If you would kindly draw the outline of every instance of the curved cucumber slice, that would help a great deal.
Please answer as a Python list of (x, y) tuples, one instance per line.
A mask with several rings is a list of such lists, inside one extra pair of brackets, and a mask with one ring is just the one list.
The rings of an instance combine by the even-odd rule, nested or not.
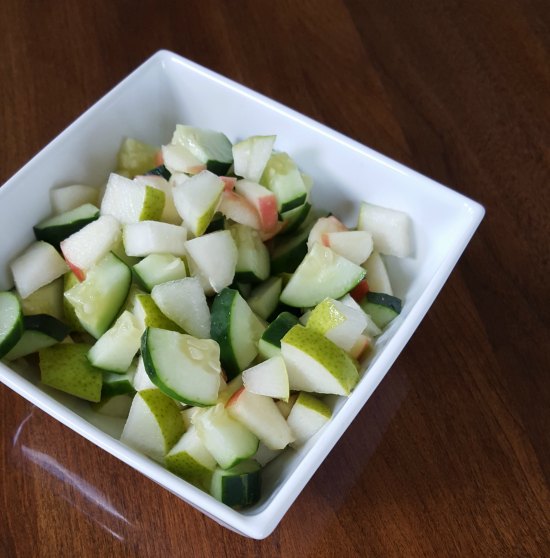
[(24, 332), (17, 343), (6, 355), (6, 360), (14, 360), (38, 351), (41, 349), (52, 346), (62, 341), (70, 333), (70, 327), (52, 316), (44, 314), (24, 316), (23, 321)]
[(156, 328), (147, 328), (143, 335), (141, 348), (145, 369), (152, 382), (166, 394), (175, 399), (191, 405), (206, 406), (215, 404), (218, 396), (221, 368), (219, 357), (219, 347), (215, 342), (209, 339), (198, 339), (188, 335)]
[(378, 328), (382, 329), (394, 319), (401, 311), (402, 307), (402, 303), (401, 299), (385, 293), (370, 292), (369, 290), (366, 297), (361, 303), (361, 307), (365, 313), (369, 315)]
[(261, 467), (255, 460), (246, 460), (229, 469), (225, 469), (217, 468), (212, 476), (210, 491), (211, 495), (228, 506), (236, 508), (251, 505), (257, 502), (261, 495)]
[(97, 339), (109, 328), (125, 301), (129, 291), (131, 280), (131, 271), (122, 261), (110, 252), (97, 264), (89, 270), (84, 281), (75, 285), (64, 293), (65, 297), (73, 307), (77, 318), (84, 329)]
[(295, 307), (312, 307), (328, 297), (337, 299), (347, 293), (365, 277), (366, 271), (361, 267), (337, 254), (328, 248), (323, 246), (319, 243), (315, 243), (312, 249), (305, 257), (282, 292), (280, 299), (284, 304)]
[(59, 247), (60, 242), (99, 217), (99, 208), (89, 203), (42, 221), (34, 227), (34, 232), (37, 240), (43, 240)]
[(23, 333), (23, 316), (20, 302), (16, 295), (10, 292), (0, 292), (0, 358), (2, 358), (18, 343)]
[(220, 345), (220, 356), (223, 367), (229, 379), (233, 378), (248, 366), (258, 354), (258, 342), (264, 330), (264, 326), (237, 291), (226, 287), (215, 297), (211, 310), (211, 337)]

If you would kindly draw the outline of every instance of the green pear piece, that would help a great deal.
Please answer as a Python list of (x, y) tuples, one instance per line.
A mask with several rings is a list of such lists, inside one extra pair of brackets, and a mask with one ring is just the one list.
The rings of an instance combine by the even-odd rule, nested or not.
[(166, 455), (183, 434), (184, 426), (179, 407), (177, 403), (158, 389), (148, 389), (136, 393), (121, 437), (121, 441), (160, 463), (164, 464)]
[(161, 219), (165, 203), (165, 195), (164, 191), (158, 189), (148, 185), (145, 188), (145, 193), (139, 217), (139, 221), (153, 220), (158, 221)]
[(310, 438), (331, 418), (332, 412), (330, 408), (322, 401), (316, 397), (306, 392), (300, 392), (286, 420), (295, 439), (293, 446), (298, 446), (302, 444)]
[(170, 471), (196, 486), (208, 491), (212, 474), (217, 464), (213, 457), (203, 444), (198, 435), (195, 427), (192, 424), (166, 456), (166, 466)]
[(87, 354), (90, 348), (88, 344), (76, 343), (72, 344), (58, 344), (39, 351), (39, 364), (42, 382), (47, 385), (80, 398), (93, 402), (99, 402), (101, 398), (101, 393), (103, 377), (101, 370), (94, 367), (87, 359)]
[(310, 392), (343, 395), (348, 396), (359, 380), (358, 372), (354, 362), (345, 351), (317, 331), (296, 324), (281, 340), (281, 352), (287, 368), (291, 390), (302, 390)]

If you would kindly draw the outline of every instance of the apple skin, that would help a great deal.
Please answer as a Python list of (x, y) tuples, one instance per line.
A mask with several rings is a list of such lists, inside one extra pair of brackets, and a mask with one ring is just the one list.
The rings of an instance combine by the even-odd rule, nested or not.
[(366, 278), (358, 283), (350, 292), (351, 297), (357, 302), (361, 302), (369, 291), (369, 286)]
[(220, 178), (224, 183), (224, 190), (230, 192), (232, 192), (234, 189), (237, 181), (236, 177), (232, 177), (222, 176)]
[(239, 388), (229, 399), (225, 405), (226, 409), (234, 405), (245, 390), (245, 389), (244, 385), (243, 387)]
[[(85, 271), (73, 264), (65, 257), (65, 260), (67, 264), (71, 270), (80, 282), (84, 281), (86, 276)], [(61, 249), (63, 249), (62, 247), (61, 245)]]
[(262, 230), (267, 233), (268, 233), (276, 229), (278, 222), (277, 201), (275, 195), (262, 197), (258, 201), (258, 209), (262, 226)]
[(259, 214), (255, 207), (246, 199), (242, 196), (232, 191), (224, 190), (218, 207), (219, 211), (229, 218), (237, 222), (251, 227), (257, 230), (261, 230), (261, 223)]

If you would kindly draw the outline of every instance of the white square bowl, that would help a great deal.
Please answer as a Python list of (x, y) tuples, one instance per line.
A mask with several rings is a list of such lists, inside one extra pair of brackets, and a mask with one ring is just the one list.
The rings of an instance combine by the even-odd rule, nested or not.
[(163, 486), (219, 523), (243, 535), (259, 539), (266, 537), (273, 531), (295, 499), (383, 378), (417, 327), (443, 285), (484, 215), (484, 208), (477, 203), (288, 108), (170, 52), (160, 50), (88, 110), (10, 179), (0, 190), (0, 290), (13, 287), (8, 263), (33, 240), (32, 226), (50, 214), (49, 190), (53, 187), (70, 183), (102, 184), (115, 166), (116, 153), (124, 136), (130, 136), (158, 145), (168, 142), (177, 122), (223, 131), (233, 141), (257, 134), (277, 134), (276, 148), (290, 153), (302, 169), (314, 178), (313, 204), (330, 210), (350, 226), (355, 226), (360, 200), (404, 210), (411, 216), (414, 225), (415, 257), (402, 260), (386, 258), (395, 293), (404, 300), (403, 311), (378, 340), (374, 355), (364, 366), (361, 380), (349, 398), (333, 398), (334, 417), (317, 435), (298, 451), (290, 450), (266, 467), (263, 481), (264, 489), (261, 501), (250, 509), (234, 511), (118, 441), (121, 425), (116, 419), (98, 418), (87, 405), (42, 386), (36, 370), (15, 370), (0, 362), (0, 381), (55, 418)]

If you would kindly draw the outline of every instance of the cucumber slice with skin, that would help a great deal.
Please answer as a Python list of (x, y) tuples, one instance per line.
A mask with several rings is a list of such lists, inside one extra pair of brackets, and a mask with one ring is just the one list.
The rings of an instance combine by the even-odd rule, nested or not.
[(0, 358), (3, 358), (13, 348), (14, 348), (22, 336), (24, 331), (23, 324), (23, 315), (21, 305), (17, 296), (11, 292), (0, 292)]
[(42, 221), (33, 227), (36, 239), (45, 241), (59, 248), (60, 242), (99, 217), (99, 209), (95, 206), (91, 204), (85, 204), (77, 208), (49, 218)]
[(246, 302), (236, 290), (225, 288), (215, 298), (211, 310), (211, 338), (219, 344), (222, 365), (229, 379), (233, 378), (248, 366), (258, 354), (258, 342), (264, 330), (264, 326), (252, 311)]
[(306, 201), (303, 205), (297, 207), (281, 214), (283, 220), (286, 224), (284, 230), (284, 234), (288, 234), (292, 233), (298, 229), (304, 222), (309, 214), (312, 207), (310, 203)]
[(315, 243), (293, 275), (281, 294), (281, 302), (291, 306), (305, 308), (314, 306), (326, 298), (339, 298), (348, 292), (365, 277), (366, 271), (361, 267), (353, 263), (318, 243)]
[(216, 403), (220, 384), (221, 370), (218, 345), (210, 339), (198, 339), (185, 334), (154, 328), (147, 328), (142, 337), (141, 350), (145, 369), (152, 382), (165, 393), (174, 399), (194, 406), (208, 406)]
[(248, 460), (238, 464), (231, 468), (226, 470), (218, 468), (213, 472), (210, 488), (211, 495), (223, 503), (233, 508), (239, 508), (252, 505), (258, 501), (261, 495), (261, 467), (255, 460)]
[(272, 154), (266, 165), (265, 169), (260, 180), (260, 184), (266, 187), (276, 195), (277, 199), (278, 209), (280, 213), (285, 212), (304, 204), (307, 198), (308, 192), (298, 168), (293, 160), (287, 153), (282, 152)]
[(263, 281), (269, 277), (270, 269), (270, 262), (269, 253), (258, 232), (250, 227), (240, 224), (234, 224), (230, 229), (238, 251), (237, 263), (235, 270), (235, 281), (247, 283), (255, 283)]
[(182, 259), (171, 254), (151, 254), (132, 267), (134, 275), (138, 281), (146, 290), (150, 292), (154, 286), (170, 281), (185, 278), (187, 274), (185, 265)]
[(382, 330), (387, 325), (401, 312), (402, 306), (402, 301), (398, 298), (384, 293), (368, 292), (366, 298), (362, 301), (360, 305), (364, 312), (370, 316), (375, 324)]
[(222, 404), (218, 404), (195, 415), (193, 420), (199, 437), (207, 449), (223, 469), (227, 469), (253, 456), (257, 451), (259, 442), (258, 438), (243, 425), (231, 417)]
[(264, 320), (268, 320), (277, 307), (282, 289), (282, 277), (271, 277), (254, 288), (247, 299), (247, 302), (253, 311)]
[(134, 394), (136, 391), (133, 384), (136, 370), (133, 368), (123, 374), (110, 372), (103, 372), (103, 382), (101, 395), (102, 399), (124, 394)]
[(145, 173), (145, 176), (153, 175), (154, 176), (160, 176), (166, 180), (170, 180), (171, 176), (172, 176), (170, 172), (166, 167), (164, 164), (163, 164), (153, 168)]
[(266, 359), (281, 355), (281, 340), (288, 331), (295, 325), (299, 323), (298, 318), (289, 312), (281, 312), (271, 323), (266, 329), (259, 341), (259, 351), (261, 356)]
[(113, 254), (109, 253), (97, 264), (89, 270), (84, 281), (75, 285), (63, 295), (73, 307), (77, 318), (84, 329), (94, 337), (98, 338), (109, 328), (125, 301), (131, 284), (131, 271), (124, 263)]
[(216, 131), (178, 124), (174, 132), (172, 139), (172, 144), (177, 144), (181, 145), (189, 151), (192, 155), (205, 164), (207, 169), (215, 174), (222, 176), (226, 174), (233, 161), (232, 145), (228, 138), (222, 133)]
[(23, 316), (23, 323), (24, 331), (21, 337), (17, 343), (4, 357), (8, 360), (14, 360), (38, 351), (41, 349), (52, 346), (62, 341), (70, 333), (70, 327), (52, 316), (43, 314), (41, 315)]

